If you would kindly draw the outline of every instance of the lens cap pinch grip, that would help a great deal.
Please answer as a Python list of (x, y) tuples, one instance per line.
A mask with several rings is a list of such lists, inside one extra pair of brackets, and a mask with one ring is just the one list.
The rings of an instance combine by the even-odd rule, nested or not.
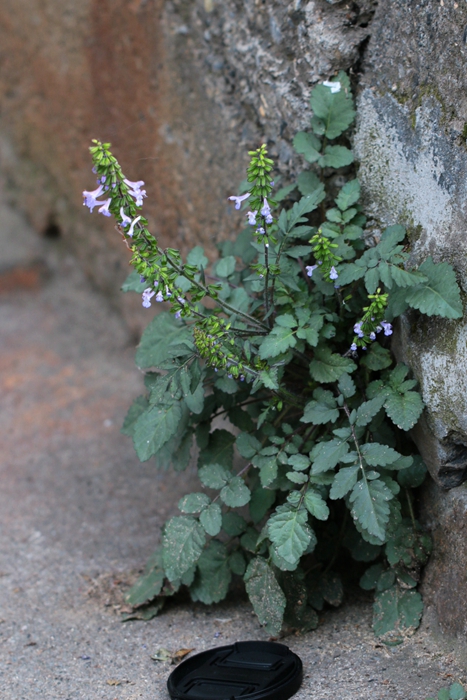
[(167, 684), (171, 700), (286, 700), (297, 692), (302, 682), (303, 670), (301, 659), (284, 645), (272, 642), (247, 641), (208, 650), (183, 661), (169, 676)]

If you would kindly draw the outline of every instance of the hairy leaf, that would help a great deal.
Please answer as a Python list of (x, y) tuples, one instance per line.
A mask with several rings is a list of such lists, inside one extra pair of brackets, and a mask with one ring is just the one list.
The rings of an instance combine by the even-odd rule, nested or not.
[(300, 420), (306, 423), (312, 423), (315, 425), (320, 425), (329, 422), (335, 422), (339, 416), (339, 411), (336, 406), (336, 400), (331, 392), (318, 388), (313, 393), (314, 399), (307, 403), (304, 410), (304, 414)]
[(368, 443), (361, 445), (360, 450), (367, 464), (378, 467), (379, 466), (383, 467), (391, 464), (397, 461), (401, 455), (390, 447), (377, 443)]
[(191, 354), (193, 346), (191, 330), (187, 327), (180, 326), (180, 323), (175, 320), (173, 315), (167, 312), (161, 312), (152, 320), (143, 333), (140, 343), (137, 349), (135, 361), (137, 366), (143, 368), (156, 367), (160, 367), (169, 360), (180, 355), (180, 346), (186, 345), (185, 354)]
[(193, 493), (185, 496), (181, 498), (178, 504), (179, 509), (184, 513), (192, 514), (201, 512), (205, 508), (210, 504), (211, 500), (206, 494), (202, 493)]
[(289, 563), (293, 565), (297, 563), (304, 552), (307, 548), (312, 538), (312, 531), (307, 522), (308, 516), (306, 510), (302, 509), (298, 510), (287, 505), (278, 507), (275, 514), (270, 517), (267, 525), (269, 538), (274, 545), (279, 555)]
[(195, 601), (200, 601), (206, 604), (211, 604), (216, 603), (224, 599), (227, 593), (231, 579), (231, 570), (228, 560), (228, 553), (224, 544), (216, 540), (211, 540), (208, 545), (199, 558), (197, 574), (194, 582), (190, 589), (191, 598)]
[(422, 599), (419, 593), (413, 590), (402, 590), (396, 584), (394, 586), (380, 593), (377, 593), (375, 598), (373, 620), (373, 627), (375, 635), (379, 637), (386, 637), (389, 641), (396, 642), (402, 642), (404, 638), (404, 632), (409, 629), (414, 630), (419, 626), (423, 610), (423, 604)]
[(134, 432), (134, 428), (137, 421), (141, 414), (148, 408), (149, 404), (147, 397), (143, 396), (140, 396), (135, 399), (126, 415), (120, 432), (125, 435), (132, 437)]
[(224, 486), (220, 492), (220, 497), (227, 506), (232, 507), (240, 507), (246, 505), (249, 501), (251, 497), (251, 492), (241, 477), (235, 476)]
[(210, 464), (198, 469), (198, 476), (205, 487), (216, 489), (221, 489), (230, 481), (233, 476), (232, 472), (222, 465), (220, 464)]
[(387, 388), (389, 392), (384, 405), (387, 414), (394, 424), (403, 430), (408, 431), (415, 425), (423, 412), (424, 404), (422, 399), (419, 393), (414, 391), (408, 391), (404, 393)]
[(182, 407), (178, 401), (169, 405), (161, 406), (155, 405), (141, 414), (135, 423), (133, 437), (134, 444), (138, 457), (142, 462), (146, 461), (160, 450), (163, 446), (176, 432), (182, 416)]
[(125, 601), (130, 605), (136, 607), (144, 604), (156, 597), (161, 592), (165, 576), (162, 567), (156, 567), (146, 574), (140, 577), (134, 585), (130, 589), (125, 596)]
[(219, 533), (222, 527), (222, 514), (220, 505), (217, 503), (212, 503), (200, 513), (199, 519), (201, 524), (208, 535), (215, 536)]
[(315, 358), (310, 363), (310, 374), (317, 382), (326, 383), (337, 381), (344, 372), (351, 373), (356, 369), (356, 364), (351, 360), (336, 353), (332, 353), (329, 349), (323, 347), (315, 349)]
[(268, 633), (272, 635), (278, 635), (282, 626), (283, 617), (286, 605), (286, 598), (276, 579), (273, 569), (263, 557), (255, 557), (249, 564), (244, 577), (247, 593), (261, 625), (263, 625)]
[(328, 145), (325, 148), (323, 157), (322, 155), (318, 162), (321, 167), (325, 167), (340, 168), (348, 165), (353, 162), (354, 158), (353, 152), (349, 149), (343, 146), (332, 146)]
[(360, 196), (360, 183), (358, 179), (353, 180), (349, 181), (343, 186), (338, 195), (335, 201), (337, 205), (341, 211), (345, 211), (359, 200)]
[(349, 448), (348, 444), (346, 441), (339, 438), (333, 438), (332, 440), (319, 442), (313, 448), (310, 454), (310, 457), (313, 462), (312, 470), (312, 474), (318, 474), (333, 469), (348, 452)]
[(219, 464), (231, 469), (233, 457), (233, 445), (235, 441), (235, 435), (224, 429), (215, 429), (209, 436), (209, 442), (207, 446), (200, 451), (198, 462), (199, 467), (210, 464)]
[(181, 578), (198, 560), (205, 544), (206, 538), (204, 529), (194, 517), (190, 516), (178, 516), (169, 519), (165, 525), (163, 537), (162, 550), (162, 560), (167, 577), (170, 582)]
[(316, 518), (324, 521), (328, 519), (330, 511), (326, 503), (320, 494), (314, 489), (310, 488), (306, 493), (304, 499), (304, 504), (310, 514)]
[(359, 466), (355, 466), (351, 467), (346, 467), (342, 468), (337, 472), (330, 491), (330, 498), (334, 500), (342, 498), (353, 489), (357, 481), (360, 468)]
[(285, 352), (286, 350), (295, 346), (297, 342), (295, 335), (296, 331), (290, 329), (292, 328), (276, 326), (272, 330), (268, 336), (262, 341), (259, 350), (259, 354), (262, 359), (272, 358)]
[(334, 139), (345, 131), (353, 121), (355, 114), (351, 98), (349, 98), (343, 89), (336, 93), (332, 93), (328, 87), (321, 85), (317, 85), (312, 91), (310, 101), (311, 106), (315, 116), (323, 122), (324, 126), (324, 133), (328, 139)]
[(293, 145), (297, 153), (302, 154), (307, 161), (311, 163), (315, 162), (320, 158), (321, 142), (313, 133), (299, 132), (294, 138)]
[(354, 487), (350, 496), (350, 501), (353, 507), (351, 513), (354, 521), (358, 521), (365, 531), (384, 542), (386, 528), (389, 518), (390, 511), (388, 501), (393, 498), (393, 494), (381, 480), (366, 481), (365, 479), (360, 479)]
[(428, 278), (427, 282), (409, 288), (405, 296), (406, 302), (412, 307), (429, 316), (436, 315), (453, 319), (462, 317), (463, 311), (459, 288), (456, 279), (454, 271), (447, 262), (435, 264), (430, 256), (419, 268), (420, 272)]

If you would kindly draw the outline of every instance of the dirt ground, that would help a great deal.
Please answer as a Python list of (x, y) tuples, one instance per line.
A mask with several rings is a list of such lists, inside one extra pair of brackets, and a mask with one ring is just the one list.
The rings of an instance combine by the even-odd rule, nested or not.
[[(10, 236), (0, 266), (0, 379), (2, 390), (0, 421), (0, 696), (6, 700), (95, 700), (168, 700), (166, 681), (173, 666), (150, 659), (162, 647), (173, 651), (191, 647), (197, 652), (239, 640), (268, 639), (244, 599), (210, 607), (184, 602), (168, 605), (161, 616), (149, 622), (120, 622), (124, 593), (157, 544), (161, 524), (173, 512), (194, 473), (182, 478), (169, 472), (159, 472), (153, 462), (139, 464), (129, 439), (118, 432), (128, 406), (141, 390), (142, 379), (133, 363), (134, 347), (125, 326), (80, 273), (74, 260), (60, 249), (60, 241), (50, 241), (42, 248), (15, 213), (4, 207), (0, 220), (0, 243), (11, 223), (18, 232), (18, 245), (12, 247)], [(296, 700), (338, 698), (349, 700), (422, 700), (454, 681), (467, 681), (451, 649), (436, 644), (427, 625), (399, 647), (387, 648), (376, 642), (371, 631), (371, 605), (365, 597), (348, 602), (340, 610), (325, 612), (318, 631), (281, 640), (302, 658), (306, 675)]]

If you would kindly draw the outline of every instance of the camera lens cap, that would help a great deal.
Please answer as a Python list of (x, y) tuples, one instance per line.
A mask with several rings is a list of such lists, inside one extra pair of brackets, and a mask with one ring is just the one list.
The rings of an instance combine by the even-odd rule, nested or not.
[(296, 693), (302, 683), (303, 671), (301, 659), (284, 645), (273, 642), (246, 641), (204, 651), (182, 662), (169, 676), (167, 684), (171, 700), (286, 700)]

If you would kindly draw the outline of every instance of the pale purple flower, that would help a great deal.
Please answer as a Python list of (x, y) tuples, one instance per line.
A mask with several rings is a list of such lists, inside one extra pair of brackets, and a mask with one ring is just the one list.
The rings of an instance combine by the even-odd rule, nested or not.
[(270, 206), (266, 198), (264, 198), (263, 202), (263, 206), (260, 211), (261, 215), (265, 218), (267, 224), (269, 224), (273, 222), (273, 218), (271, 212)]
[(363, 338), (364, 336), (364, 334), (362, 330), (362, 322), (359, 322), (354, 325), (354, 332), (359, 338)]
[(338, 274), (334, 266), (332, 266), (330, 272), (329, 276), (331, 280), (335, 280), (338, 278)]
[(241, 205), (241, 203), (249, 197), (251, 193), (246, 193), (246, 194), (238, 196), (230, 196), (228, 199), (231, 201), (235, 201), (235, 209), (240, 209)]
[(145, 283), (146, 281), (147, 280), (143, 277), (145, 276), (140, 276), (140, 283)]
[(104, 174), (103, 176), (101, 176), (100, 181), (103, 185), (105, 183), (107, 178), (106, 177)]
[(134, 234), (134, 228), (136, 224), (141, 218), (141, 216), (138, 216), (132, 221), (129, 229), (127, 233), (128, 236), (132, 237)]
[(129, 224), (131, 224), (131, 218), (127, 216), (124, 212), (123, 207), (121, 207), (120, 210), (120, 215), (122, 219), (122, 221), (120, 225), (123, 227), (125, 227)]
[(180, 310), (176, 312), (175, 315), (175, 319), (180, 319), (181, 315), (181, 311)]
[[(109, 198), (103, 203), (101, 204), (103, 205), (99, 207), (98, 212), (101, 213), (106, 216), (110, 218), (111, 214), (109, 210), (109, 206), (111, 202), (111, 198)], [(101, 203), (102, 202), (95, 202), (97, 203)]]
[(84, 199), (83, 205), (87, 205), (92, 213), (94, 206), (100, 202), (97, 202), (97, 198), (103, 193), (104, 189), (103, 185), (99, 185), (94, 191), (83, 191), (83, 195)]
[(130, 189), (136, 191), (134, 192), (139, 192), (141, 188), (141, 186), (145, 184), (144, 181), (138, 181), (134, 182), (124, 178), (124, 182)]
[(135, 198), (135, 205), (141, 207), (143, 204), (143, 198), (147, 196), (146, 192), (145, 190), (141, 190), (135, 191), (130, 190), (129, 194)]
[(371, 332), (369, 337), (373, 342), (376, 338), (376, 336), (375, 332)]
[(158, 291), (157, 296), (156, 294), (155, 301), (158, 302), (162, 302), (164, 299), (161, 291)]
[(256, 233), (261, 235), (265, 233), (265, 229), (263, 227), (259, 227), (256, 229)]
[(256, 217), (258, 212), (257, 211), (251, 212), (250, 210), (247, 214), (248, 218), (248, 223), (253, 226), (256, 225)]
[(312, 277), (313, 271), (318, 268), (318, 265), (312, 265), (310, 266), (306, 266), (307, 276)]
[(386, 336), (390, 336), (393, 332), (391, 323), (385, 321), (381, 321), (381, 325), (384, 330), (384, 335)]
[(331, 92), (332, 93), (336, 93), (340, 91), (341, 89), (341, 83), (338, 81), (331, 82), (329, 81), (323, 81), (323, 86), (328, 87), (330, 88)]
[(350, 350), (354, 352), (357, 350), (357, 345), (354, 343), (352, 343), (350, 347)]
[(154, 295), (155, 295), (155, 291), (150, 288), (148, 288), (143, 291), (142, 296), (142, 303), (143, 307), (148, 308), (151, 306), (151, 300)]

